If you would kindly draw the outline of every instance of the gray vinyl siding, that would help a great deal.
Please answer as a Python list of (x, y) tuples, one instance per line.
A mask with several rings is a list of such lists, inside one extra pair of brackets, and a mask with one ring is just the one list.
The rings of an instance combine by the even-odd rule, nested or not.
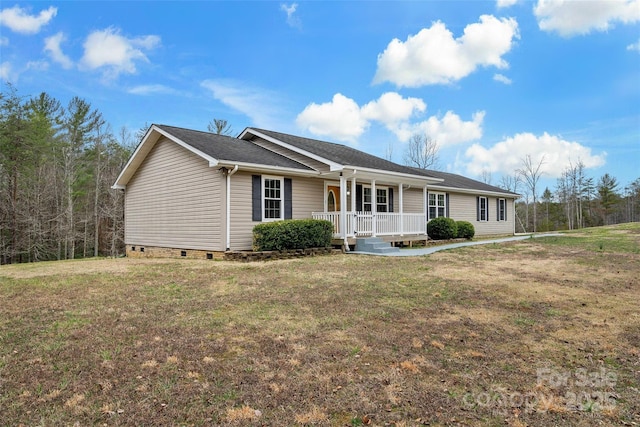
[(293, 151), (272, 142), (257, 137), (251, 140), (252, 142), (271, 151), (289, 158), (314, 169), (323, 172), (329, 171), (329, 166), (326, 164)]
[(403, 193), (404, 213), (424, 213), (424, 198), (423, 189), (413, 188), (405, 189)]
[(223, 216), (224, 210), (222, 206), (224, 179), (217, 170), (208, 166), (208, 162), (168, 139), (159, 140), (127, 185), (125, 196), (125, 244), (133, 245), (206, 250), (223, 250)]
[[(248, 250), (252, 248), (252, 232), (254, 225), (261, 223), (252, 220), (252, 173), (244, 172), (238, 172), (231, 177), (231, 250)], [(324, 194), (323, 180), (310, 178), (291, 177), (283, 176), (292, 179), (292, 219), (310, 219), (312, 212), (323, 212)]]
[(450, 193), (449, 206), (449, 216), (458, 221), (467, 221), (474, 225), (476, 236), (489, 235), (514, 234), (514, 220), (513, 199), (506, 199), (507, 205), (507, 221), (497, 221), (497, 197), (493, 196), (487, 196), (488, 206), (488, 221), (477, 221), (476, 195), (471, 195), (455, 193)]

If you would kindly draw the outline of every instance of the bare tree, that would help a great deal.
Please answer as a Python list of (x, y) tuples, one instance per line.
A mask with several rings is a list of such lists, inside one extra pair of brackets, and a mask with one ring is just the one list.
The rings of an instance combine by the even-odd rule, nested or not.
[(534, 164), (530, 154), (525, 157), (526, 158), (521, 159), (522, 167), (516, 171), (528, 188), (533, 198), (533, 232), (536, 232), (537, 212), (536, 206), (537, 204), (537, 183), (544, 172), (541, 170), (544, 163), (545, 156), (543, 155), (538, 163)]
[(387, 144), (387, 148), (385, 150), (384, 158), (389, 161), (394, 161), (392, 160), (393, 156), (393, 150), (394, 148), (392, 143)]
[(486, 184), (491, 185), (492, 178), (492, 174), (490, 170), (488, 169), (483, 169), (481, 173), (481, 178), (483, 183), (484, 182)]
[(518, 192), (518, 185), (520, 182), (520, 178), (517, 173), (513, 175), (503, 175), (499, 184), (499, 187), (511, 192), (516, 193)]
[(208, 131), (220, 135), (225, 135), (229, 136), (232, 135), (233, 131), (230, 125), (227, 120), (223, 119), (218, 119), (214, 118), (207, 126)]
[(438, 169), (438, 156), (439, 146), (435, 140), (423, 133), (414, 133), (410, 139), (404, 155), (404, 161), (406, 165), (422, 169)]

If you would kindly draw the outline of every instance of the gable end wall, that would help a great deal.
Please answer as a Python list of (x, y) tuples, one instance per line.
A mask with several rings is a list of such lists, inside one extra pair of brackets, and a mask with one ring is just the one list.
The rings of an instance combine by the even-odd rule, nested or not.
[(125, 193), (125, 244), (132, 245), (217, 251), (224, 250), (223, 244), (224, 234), (224, 195), (223, 191), (224, 179), (216, 169), (208, 167), (208, 162), (164, 137), (157, 142), (128, 184)]

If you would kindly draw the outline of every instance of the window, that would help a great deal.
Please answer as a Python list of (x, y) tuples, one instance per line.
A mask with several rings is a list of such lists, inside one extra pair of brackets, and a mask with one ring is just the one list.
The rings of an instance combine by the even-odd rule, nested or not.
[(478, 197), (477, 202), (478, 203), (477, 210), (478, 216), (477, 220), (480, 221), (488, 221), (488, 204), (487, 197)]
[(506, 200), (501, 198), (502, 199), (498, 199), (497, 210), (497, 220), (500, 221), (506, 221)]
[(263, 216), (264, 220), (278, 220), (283, 219), (283, 211), (282, 207), (283, 203), (283, 185), (282, 178), (263, 177), (263, 205), (264, 209)]
[[(389, 195), (388, 188), (376, 188), (376, 212), (388, 212), (389, 200)], [(363, 201), (363, 211), (368, 212), (372, 212), (372, 191), (371, 187), (363, 187)]]
[(446, 216), (446, 195), (443, 193), (435, 193), (429, 192), (428, 198), (429, 208), (429, 219), (438, 218), (436, 217)]

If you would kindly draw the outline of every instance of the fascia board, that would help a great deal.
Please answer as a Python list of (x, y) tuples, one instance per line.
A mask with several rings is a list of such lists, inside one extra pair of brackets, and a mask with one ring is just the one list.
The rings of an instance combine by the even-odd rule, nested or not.
[(314, 154), (307, 151), (286, 143), (282, 141), (264, 134), (251, 128), (246, 128), (239, 137), (241, 140), (248, 133), (255, 135), (268, 141), (315, 160), (328, 165), (331, 171), (338, 171), (343, 170), (344, 166), (338, 163), (332, 161), (320, 156)]
[(455, 193), (472, 194), (476, 195), (495, 196), (502, 198), (510, 198), (517, 199), (522, 196), (518, 194), (508, 193), (504, 193), (491, 191), (481, 190), (467, 189), (455, 187), (449, 187), (433, 185), (428, 187), (429, 190), (435, 190), (446, 191)]
[(409, 174), (398, 172), (388, 171), (377, 169), (366, 168), (354, 166), (345, 166), (344, 169), (348, 170), (352, 170), (356, 171), (356, 174), (362, 172), (369, 174), (378, 175), (386, 177), (390, 176), (395, 178), (402, 179), (402, 178), (409, 179), (415, 181), (423, 182), (425, 185), (429, 185), (429, 183), (434, 183), (443, 182), (444, 180), (440, 178), (429, 177), (420, 175)]
[(303, 170), (299, 169), (275, 166), (270, 166), (262, 164), (258, 164), (220, 160), (217, 165), (223, 167), (230, 167), (232, 168), (237, 165), (240, 170), (271, 173), (285, 173), (292, 175), (312, 177), (316, 177), (320, 175), (320, 172), (313, 170)]

